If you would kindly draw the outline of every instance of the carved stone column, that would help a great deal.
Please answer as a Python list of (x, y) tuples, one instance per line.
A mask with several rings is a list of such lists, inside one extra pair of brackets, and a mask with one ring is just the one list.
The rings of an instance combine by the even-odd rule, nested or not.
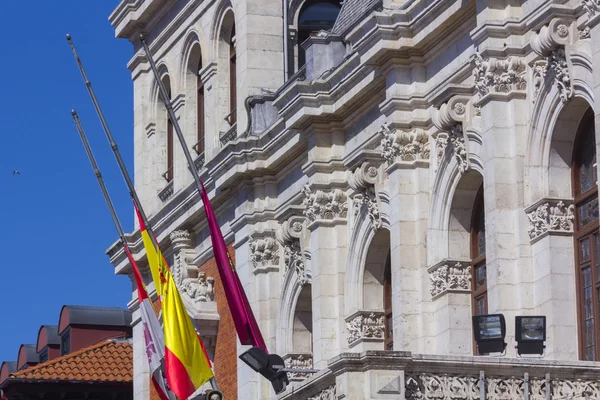
[(389, 201), (392, 302), (393, 348), (397, 351), (426, 351), (426, 344), (431, 342), (430, 334), (423, 321), (428, 311), (419, 289), (429, 280), (426, 270), (426, 251), (427, 214), (429, 209), (430, 171), (429, 167), (430, 149), (429, 135), (423, 130), (416, 128), (411, 131), (401, 131), (384, 124), (381, 129), (382, 140), (381, 144), (382, 154), (387, 163), (387, 185)]
[(322, 368), (326, 366), (328, 360), (347, 348), (344, 332), (345, 323), (343, 319), (344, 299), (344, 269), (347, 256), (347, 233), (346, 222), (348, 206), (347, 194), (339, 188), (326, 188), (312, 189), (308, 184), (303, 189), (304, 199), (304, 214), (308, 219), (308, 228), (310, 232), (310, 241), (312, 276), (313, 354), (315, 368)]
[(429, 277), (431, 281), (430, 292), (434, 303), (436, 348), (436, 354), (445, 354), (468, 355), (472, 354), (471, 305), (471, 268), (468, 261), (450, 260), (446, 259), (428, 268)]
[(570, 359), (574, 360), (578, 359), (577, 340), (573, 340), (577, 335), (577, 305), (575, 289), (576, 285), (573, 264), (574, 257), (573, 250), (573, 239), (574, 207), (570, 199), (543, 198), (525, 209), (529, 225), (528, 232), (532, 248), (533, 272), (533, 302), (536, 314), (547, 316), (547, 327), (546, 358), (566, 360)]
[(522, 215), (524, 184), (523, 184), (525, 152), (527, 148), (526, 139), (528, 134), (529, 108), (527, 97), (524, 60), (516, 56), (512, 56), (502, 59), (476, 54), (473, 60), (476, 94), (473, 105), (480, 108), (479, 133), (483, 139), (480, 154), (483, 170), (484, 208), (485, 218), (488, 309), (489, 313), (501, 312), (505, 315), (507, 324), (507, 355), (515, 354), (512, 339), (514, 335), (514, 315), (531, 312), (531, 271), (529, 258), (523, 256), (522, 250), (528, 246), (527, 227)]

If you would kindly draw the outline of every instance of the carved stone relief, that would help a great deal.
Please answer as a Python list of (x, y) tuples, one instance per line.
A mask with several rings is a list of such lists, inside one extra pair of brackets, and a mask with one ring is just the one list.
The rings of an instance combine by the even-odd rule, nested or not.
[(376, 229), (381, 228), (381, 222), (377, 197), (375, 190), (375, 184), (379, 176), (379, 170), (371, 162), (365, 162), (350, 175), (349, 184), (352, 191), (351, 197), (353, 202), (354, 217), (358, 215), (363, 206), (365, 207), (369, 217)]
[(382, 126), (380, 131), (382, 135), (381, 143), (383, 156), (386, 160), (388, 165), (393, 164), (396, 160), (409, 162), (417, 160), (429, 160), (430, 154), (429, 138), (426, 132), (421, 129), (415, 129), (411, 132), (399, 131), (392, 129), (385, 122)]
[(304, 208), (304, 214), (311, 222), (319, 220), (331, 220), (335, 218), (345, 218), (347, 215), (347, 196), (341, 189), (334, 189), (328, 192), (320, 190), (313, 191), (309, 185), (305, 185), (303, 189), (304, 198), (303, 202)]
[(433, 122), (436, 128), (440, 130), (435, 137), (437, 160), (437, 169), (446, 155), (451, 154), (457, 161), (458, 167), (461, 173), (468, 171), (470, 167), (468, 148), (468, 141), (465, 136), (463, 129), (463, 122), (468, 119), (469, 98), (462, 96), (455, 96), (438, 109), (433, 110), (432, 117)]
[(532, 66), (533, 71), (534, 93), (534, 102), (537, 98), (544, 81), (549, 78), (551, 73), (559, 90), (561, 101), (566, 102), (573, 97), (573, 93), (572, 82), (565, 50), (565, 46), (569, 43), (570, 33), (570, 22), (562, 19), (556, 18), (547, 26), (542, 27), (539, 33), (532, 36), (531, 41), (531, 48), (540, 56), (544, 57), (544, 60), (536, 60)]
[(311, 278), (306, 269), (305, 263), (300, 244), (300, 239), (302, 234), (304, 217), (294, 216), (283, 223), (277, 234), (277, 238), (282, 246), (284, 254), (284, 261), (286, 273), (291, 268), (297, 272), (301, 285), (304, 285), (309, 282)]
[(207, 276), (205, 272), (200, 272), (194, 263), (195, 251), (192, 246), (189, 232), (184, 230), (180, 230), (171, 232), (170, 237), (174, 251), (174, 263), (173, 274), (175, 282), (181, 293), (187, 296), (195, 302), (205, 302), (214, 301), (214, 278)]
[(384, 337), (384, 317), (383, 312), (363, 311), (359, 311), (346, 319), (346, 325), (348, 332), (348, 337), (347, 339), (350, 346), (361, 340), (379, 340), (383, 341)]
[(529, 223), (528, 233), (532, 243), (538, 240), (547, 234), (569, 234), (573, 232), (574, 216), (574, 206), (570, 200), (548, 199), (542, 199), (530, 207), (525, 210)]
[(336, 397), (336, 385), (332, 385), (322, 391), (318, 394), (314, 396), (307, 398), (307, 400), (337, 400)]
[(475, 86), (480, 98), (489, 93), (507, 93), (516, 90), (525, 90), (527, 86), (526, 76), (525, 63), (522, 59), (515, 57), (510, 57), (505, 60), (500, 60), (491, 58), (485, 61), (479, 53), (475, 53), (472, 60), (474, 65), (473, 74), (475, 81)]
[(431, 282), (430, 292), (433, 299), (437, 298), (449, 292), (470, 293), (471, 287), (471, 268), (468, 262), (464, 261), (459, 261), (443, 260), (443, 261), (435, 265), (428, 269)]
[(583, 9), (587, 12), (589, 17), (593, 17), (597, 12), (600, 12), (600, 0), (582, 0)]
[[(289, 369), (313, 369), (313, 358), (312, 354), (308, 353), (291, 353), (283, 356), (284, 362), (285, 367)], [(288, 372), (288, 378), (292, 381), (301, 381), (313, 375), (305, 372), (304, 372)]]
[(254, 273), (268, 272), (271, 269), (276, 268), (279, 264), (280, 257), (279, 254), (279, 246), (272, 232), (267, 234), (255, 234), (251, 236), (249, 245), (250, 251), (250, 258), (254, 267)]

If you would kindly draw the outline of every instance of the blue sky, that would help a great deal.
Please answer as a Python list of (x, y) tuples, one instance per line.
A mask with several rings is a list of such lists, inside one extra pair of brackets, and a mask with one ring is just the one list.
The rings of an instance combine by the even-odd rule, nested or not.
[[(104, 251), (118, 238), (115, 229), (71, 118), (71, 108), (77, 109), (126, 231), (133, 228), (133, 213), (128, 194), (65, 37), (66, 32), (71, 34), (126, 163), (131, 171), (133, 148), (132, 83), (126, 65), (133, 52), (128, 40), (116, 39), (108, 17), (118, 0), (85, 1), (77, 0), (45, 1), (5, 1), (2, 6), (3, 20), (0, 31), (3, 53), (0, 69), (2, 80), (0, 87), (0, 218), (3, 252), (0, 280), (0, 361), (15, 361), (20, 343), (35, 343), (40, 325), (57, 323), (61, 307), (66, 304), (125, 307), (131, 296), (131, 286), (128, 277), (116, 275)], [(15, 168), (21, 172), (20, 176), (11, 175)]]

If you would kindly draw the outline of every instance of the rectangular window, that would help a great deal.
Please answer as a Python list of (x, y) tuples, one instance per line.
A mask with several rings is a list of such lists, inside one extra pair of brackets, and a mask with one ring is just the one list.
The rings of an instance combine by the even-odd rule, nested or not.
[(66, 330), (62, 333), (61, 338), (61, 356), (65, 355), (70, 353), (70, 328), (66, 328)]

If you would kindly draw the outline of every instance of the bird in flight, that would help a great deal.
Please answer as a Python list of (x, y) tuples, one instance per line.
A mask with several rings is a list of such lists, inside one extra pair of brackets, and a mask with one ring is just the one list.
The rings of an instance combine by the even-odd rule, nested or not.
[(21, 175), (21, 174), (18, 170), (14, 170), (12, 174), (15, 175)]

